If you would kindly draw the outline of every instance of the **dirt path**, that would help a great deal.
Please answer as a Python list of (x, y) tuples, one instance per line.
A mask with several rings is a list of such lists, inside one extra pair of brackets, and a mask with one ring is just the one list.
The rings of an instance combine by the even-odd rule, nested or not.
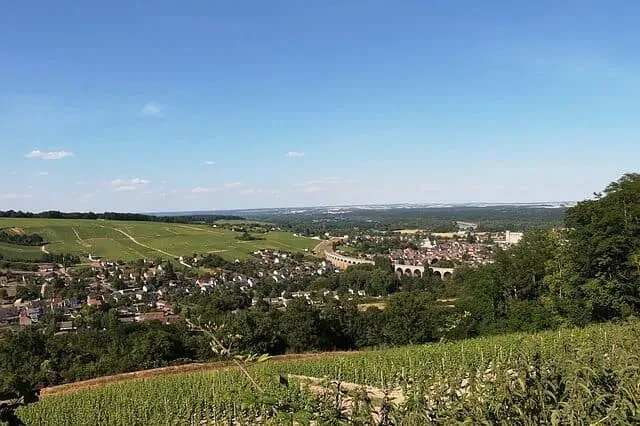
[(362, 391), (369, 398), (373, 408), (371, 415), (371, 419), (374, 424), (379, 424), (381, 420), (381, 409), (385, 397), (393, 404), (401, 405), (405, 402), (405, 397), (402, 389), (398, 388), (390, 389), (386, 393), (384, 389), (348, 382), (344, 382), (333, 380), (327, 383), (326, 380), (308, 376), (288, 375), (289, 378), (300, 382), (302, 388), (318, 396), (322, 396), (327, 394), (334, 395), (340, 399), (340, 407), (342, 411), (351, 413), (356, 407), (357, 399), (362, 397)]
[(72, 230), (76, 236), (78, 245), (79, 245), (84, 248), (89, 248), (92, 246), (89, 244), (81, 238), (78, 232), (75, 228), (72, 228)]
[[(83, 381), (44, 388), (40, 389), (40, 396), (45, 396), (62, 393), (74, 392), (81, 389), (105, 386), (105, 385), (140, 378), (148, 378), (173, 374), (180, 374), (189, 372), (212, 371), (218, 371), (237, 368), (232, 362), (212, 362), (210, 363), (196, 363), (152, 369), (101, 377)], [(361, 353), (356, 351), (350, 352), (337, 351), (335, 352), (328, 352), (304, 354), (300, 354), (280, 355), (271, 357), (267, 362), (283, 362), (310, 359), (319, 359), (340, 356), (349, 356)]]
[(128, 238), (135, 244), (140, 246), (160, 253), (169, 256), (173, 258), (178, 258), (179, 256), (167, 252), (159, 249), (154, 248), (150, 246), (143, 244), (139, 242), (133, 237), (124, 231), (120, 229), (116, 228), (110, 228), (120, 233)]
[[(364, 390), (371, 399), (379, 401), (383, 400), (387, 396), (393, 403), (402, 404), (404, 401), (404, 394), (400, 388), (394, 388), (385, 393), (385, 390), (377, 387), (362, 385), (357, 383), (345, 382), (339, 382), (340, 388), (349, 392)], [(323, 379), (309, 376), (291, 375), (288, 377), (299, 381), (303, 384), (309, 385), (310, 390), (314, 393), (318, 391), (323, 392), (325, 388), (323, 385), (327, 382)], [(334, 380), (330, 383), (337, 387), (338, 382)]]
[(212, 231), (208, 229), (200, 228), (192, 226), (186, 225), (181, 225), (179, 224), (175, 226), (179, 227), (194, 230), (195, 230), (207, 233), (215, 234), (219, 234), (219, 233)]
[(50, 254), (50, 252), (46, 250), (46, 245), (42, 245), (41, 247), (41, 251), (46, 254)]

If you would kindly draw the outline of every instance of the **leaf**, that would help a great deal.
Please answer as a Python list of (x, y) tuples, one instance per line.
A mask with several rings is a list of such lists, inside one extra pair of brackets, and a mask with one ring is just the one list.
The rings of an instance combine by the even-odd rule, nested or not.
[(266, 361), (271, 358), (271, 356), (267, 354), (262, 354), (257, 360), (258, 363), (261, 363)]

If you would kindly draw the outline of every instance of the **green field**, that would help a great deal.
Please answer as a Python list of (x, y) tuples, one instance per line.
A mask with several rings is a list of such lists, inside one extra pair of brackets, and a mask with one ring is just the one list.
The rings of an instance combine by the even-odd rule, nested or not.
[[(230, 369), (128, 379), (94, 388), (73, 388), (62, 393), (43, 396), (36, 404), (19, 410), (18, 415), (28, 425), (88, 425), (289, 424), (403, 424), (412, 425), (435, 424), (502, 424), (506, 425), (571, 424), (638, 424), (640, 420), (640, 368), (638, 362), (637, 343), (640, 339), (640, 323), (635, 321), (618, 325), (608, 324), (534, 334), (514, 334), (447, 343), (406, 347), (344, 355), (322, 354), (298, 360), (271, 361), (251, 367), (251, 373), (262, 389), (258, 390), (238, 369)], [(288, 385), (283, 384), (280, 377), (288, 378)]]
[[(48, 242), (45, 249), (53, 253), (72, 253), (85, 256), (91, 254), (110, 259), (134, 260), (142, 258), (175, 257), (197, 253), (216, 253), (227, 259), (243, 258), (256, 249), (265, 248), (285, 250), (294, 252), (313, 248), (318, 242), (309, 238), (296, 237), (286, 232), (271, 232), (262, 236), (264, 240), (244, 242), (236, 239), (237, 233), (229, 230), (202, 225), (196, 225), (150, 222), (86, 220), (64, 219), (28, 219), (0, 218), (0, 229), (11, 228), (19, 232), (40, 234)], [(21, 258), (32, 259), (40, 257), (42, 253), (41, 248), (0, 243), (0, 251), (6, 258)]]
[(36, 260), (41, 258), (43, 253), (40, 247), (26, 246), (16, 245), (3, 242), (0, 242), (0, 254), (8, 258), (18, 258), (28, 260)]

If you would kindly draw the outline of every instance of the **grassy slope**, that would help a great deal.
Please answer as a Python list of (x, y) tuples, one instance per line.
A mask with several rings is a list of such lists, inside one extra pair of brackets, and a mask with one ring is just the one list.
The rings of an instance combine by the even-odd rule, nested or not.
[(0, 254), (8, 258), (13, 257), (28, 260), (33, 260), (41, 258), (42, 252), (40, 247), (24, 246), (9, 244), (4, 242), (0, 242)]
[[(92, 254), (112, 259), (132, 260), (142, 258), (168, 257), (164, 252), (177, 256), (198, 253), (216, 252), (227, 259), (244, 258), (252, 251), (261, 248), (269, 248), (296, 251), (313, 248), (317, 242), (307, 238), (297, 237), (285, 232), (272, 232), (264, 236), (265, 240), (243, 242), (236, 240), (237, 233), (204, 225), (189, 225), (147, 222), (108, 221), (61, 219), (17, 219), (1, 218), (0, 228), (19, 228), (26, 233), (39, 233), (49, 242), (46, 247), (51, 253), (62, 252), (84, 255)], [(39, 257), (39, 248), (2, 244), (0, 250), (5, 256), (26, 257)], [(144, 247), (133, 242), (118, 229), (131, 236), (139, 243), (149, 247)]]

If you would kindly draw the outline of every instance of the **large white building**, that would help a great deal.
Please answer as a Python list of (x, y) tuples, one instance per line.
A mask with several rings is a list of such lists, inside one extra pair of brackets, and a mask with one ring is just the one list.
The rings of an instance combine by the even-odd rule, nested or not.
[(505, 242), (510, 245), (515, 244), (516, 244), (521, 240), (523, 236), (523, 232), (516, 232), (506, 231), (505, 234)]

